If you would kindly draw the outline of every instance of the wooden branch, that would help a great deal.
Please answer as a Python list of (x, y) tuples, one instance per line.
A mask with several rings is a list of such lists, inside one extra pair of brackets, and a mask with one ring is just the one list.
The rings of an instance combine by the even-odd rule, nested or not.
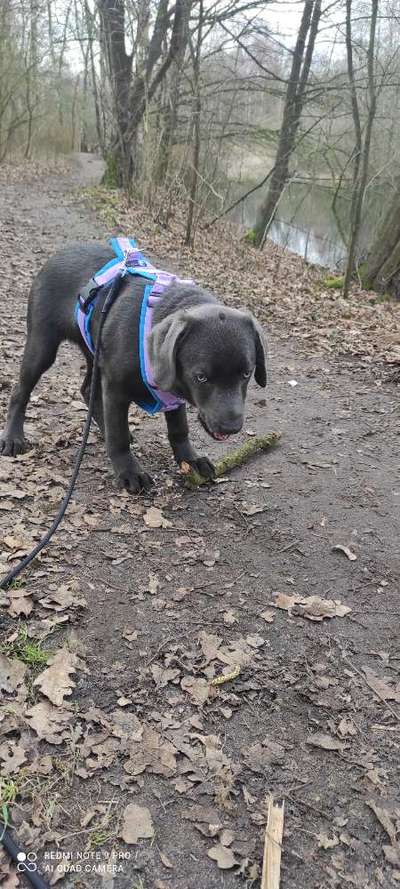
[[(261, 451), (266, 450), (276, 445), (280, 439), (281, 433), (273, 432), (266, 436), (251, 439), (221, 460), (217, 462), (215, 467), (217, 479), (226, 473), (246, 462), (250, 457)], [(205, 484), (209, 481), (193, 470), (191, 470), (189, 464), (183, 462), (181, 469), (185, 477), (185, 485), (189, 488), (194, 488)]]
[(263, 864), (261, 883), (260, 889), (279, 889), (280, 885), (280, 869), (282, 845), (284, 818), (284, 800), (274, 801), (272, 795), (269, 802), (268, 817), (265, 838)]

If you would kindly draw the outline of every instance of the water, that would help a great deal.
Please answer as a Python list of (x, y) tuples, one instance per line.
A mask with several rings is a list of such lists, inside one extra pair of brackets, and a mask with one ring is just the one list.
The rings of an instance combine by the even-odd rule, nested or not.
[[(318, 264), (336, 272), (343, 270), (346, 258), (346, 246), (341, 235), (332, 209), (333, 189), (325, 185), (311, 185), (303, 183), (292, 183), (286, 190), (279, 204), (278, 210), (268, 236), (272, 241), (301, 256), (311, 263)], [(382, 202), (382, 195), (378, 195), (371, 190), (367, 196), (364, 212), (364, 219), (360, 239), (359, 252), (362, 256), (366, 251), (376, 227)], [(248, 197), (231, 212), (230, 218), (250, 230), (254, 225), (259, 207), (267, 191), (260, 189)], [(338, 203), (342, 229), (346, 230), (351, 195), (344, 193)], [(230, 198), (232, 202), (252, 187), (250, 183), (235, 183)]]

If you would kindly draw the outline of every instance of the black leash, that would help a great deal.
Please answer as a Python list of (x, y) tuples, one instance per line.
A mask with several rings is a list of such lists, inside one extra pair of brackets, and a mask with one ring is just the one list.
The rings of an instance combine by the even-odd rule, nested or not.
[[(82, 462), (89, 435), (93, 413), (97, 382), (102, 330), (108, 313), (119, 292), (123, 275), (119, 275), (112, 283), (102, 307), (93, 362), (92, 375), (88, 410), (81, 443), (76, 457), (74, 469), (69, 485), (58, 512), (49, 529), (37, 546), (14, 567), (0, 582), (0, 589), (7, 589), (16, 577), (33, 561), (43, 548), (47, 546), (62, 520), (65, 514), (72, 495)], [(49, 889), (49, 886), (37, 870), (31, 870), (31, 864), (27, 856), (22, 851), (12, 837), (8, 828), (5, 826), (0, 836), (0, 841), (12, 859), (19, 867), (19, 872), (24, 875), (34, 889)]]
[(5, 829), (0, 838), (3, 845), (12, 860), (17, 866), (18, 876), (24, 876), (31, 886), (35, 889), (50, 889), (49, 885), (41, 875), (36, 866), (36, 855), (30, 859), (28, 856), (30, 854), (23, 853), (12, 837), (8, 829)]
[(81, 443), (76, 458), (73, 473), (68, 488), (62, 501), (58, 512), (49, 529), (39, 543), (6, 575), (0, 581), (0, 589), (7, 589), (14, 580), (37, 556), (48, 544), (63, 519), (72, 496), (83, 458), (90, 431), (96, 393), (96, 388), (98, 373), (99, 356), (101, 345), (101, 334), (108, 313), (119, 292), (123, 276), (119, 275), (113, 282), (109, 290), (101, 310), (100, 322), (96, 342), (93, 364), (88, 410)]

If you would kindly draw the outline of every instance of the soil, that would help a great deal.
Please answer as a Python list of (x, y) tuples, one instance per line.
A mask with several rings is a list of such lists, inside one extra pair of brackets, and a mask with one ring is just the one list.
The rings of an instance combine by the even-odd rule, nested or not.
[[(5, 695), (7, 719), (17, 699), (18, 728), (4, 730), (4, 738), (26, 746), (25, 764), (13, 774), (19, 790), (11, 812), (23, 848), (36, 850), (43, 872), (55, 867), (56, 850), (69, 855), (75, 870), (64, 876), (62, 886), (126, 889), (210, 889), (259, 885), (269, 795), (285, 800), (280, 889), (397, 886), (400, 879), (399, 786), (400, 651), (399, 646), (399, 414), (397, 385), (382, 378), (378, 367), (355, 358), (306, 352), (284, 325), (272, 324), (269, 331), (269, 383), (266, 391), (251, 384), (245, 428), (234, 443), (275, 430), (283, 433), (279, 446), (234, 471), (220, 484), (188, 492), (171, 458), (162, 417), (153, 418), (131, 411), (136, 449), (157, 483), (152, 496), (133, 498), (116, 491), (100, 437), (93, 431), (70, 512), (49, 549), (26, 577), (26, 595), (36, 602), (31, 613), (16, 619), (3, 607), (2, 642), (10, 646), (21, 621), (33, 637), (40, 636), (44, 620), (64, 615), (66, 624), (54, 625), (42, 646), (52, 654), (62, 647), (79, 657), (73, 688), (60, 707), (70, 720), (68, 732), (58, 746), (36, 738), (25, 712), (44, 698), (31, 672), (25, 696)], [(0, 220), (2, 231), (0, 417), (4, 415), (24, 341), (27, 290), (34, 274), (50, 253), (72, 239), (106, 238), (111, 233), (82, 199), (81, 187), (99, 179), (98, 160), (80, 155), (66, 172), (1, 184)], [(0, 568), (7, 571), (30, 540), (39, 539), (56, 510), (71, 471), (85, 415), (79, 391), (84, 366), (78, 352), (65, 345), (54, 368), (40, 381), (28, 410), (27, 432), (34, 446), (24, 457), (0, 462)], [(130, 803), (150, 809), (154, 835), (129, 844), (121, 838), (123, 814)], [(319, 621), (316, 605), (311, 613), (283, 596), (339, 601), (352, 611)], [(211, 441), (192, 415), (193, 443), (213, 460), (230, 446)], [(60, 587), (87, 601), (84, 608), (74, 603), (55, 610), (48, 600)], [(123, 743), (105, 725), (117, 710), (131, 718)], [(119, 872), (101, 877), (98, 864), (115, 850)], [(217, 687), (209, 682), (224, 671), (231, 675), (239, 661), (240, 674)], [(222, 860), (233, 856), (224, 870), (207, 853), (215, 846)], [(86, 851), (86, 873), (76, 867)]]

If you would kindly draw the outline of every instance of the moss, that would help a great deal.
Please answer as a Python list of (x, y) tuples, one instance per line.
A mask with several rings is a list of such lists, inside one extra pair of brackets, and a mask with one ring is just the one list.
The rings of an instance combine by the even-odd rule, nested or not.
[[(266, 436), (253, 438), (246, 442), (235, 451), (230, 453), (224, 458), (216, 463), (215, 470), (215, 475), (218, 478), (235, 468), (240, 466), (258, 452), (266, 450), (276, 445), (281, 437), (279, 433), (274, 432)], [(208, 480), (199, 475), (196, 471), (192, 470), (184, 475), (185, 483), (186, 487), (193, 488), (206, 484)]]
[(102, 184), (106, 187), (111, 189), (115, 189), (119, 187), (120, 182), (120, 178), (119, 174), (117, 161), (116, 156), (111, 153), (108, 153), (105, 158), (106, 167), (102, 179)]
[(257, 244), (257, 234), (255, 230), (256, 229), (251, 229), (245, 234), (244, 238), (245, 242), (254, 246)]
[(328, 289), (342, 289), (344, 284), (344, 276), (338, 276), (328, 275), (322, 282), (324, 287)]

